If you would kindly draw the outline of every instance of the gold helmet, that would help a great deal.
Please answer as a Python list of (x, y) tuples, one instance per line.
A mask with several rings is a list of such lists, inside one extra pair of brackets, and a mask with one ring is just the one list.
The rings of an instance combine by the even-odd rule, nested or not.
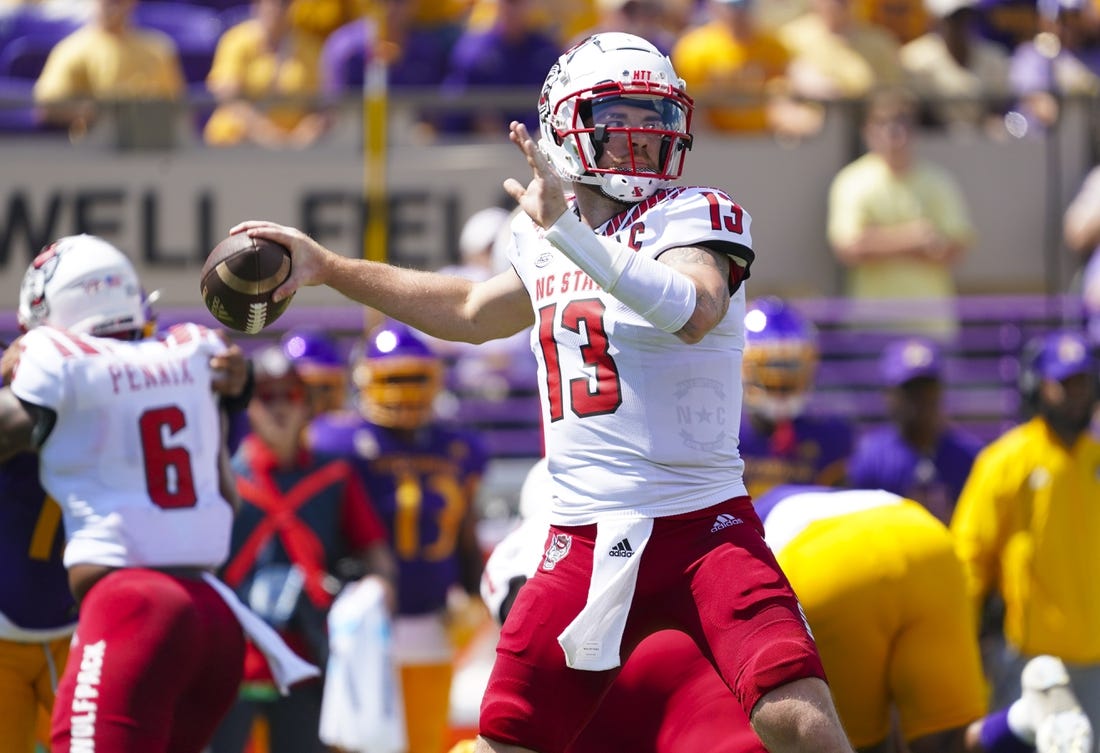
[(773, 421), (792, 420), (803, 413), (813, 387), (819, 356), (816, 331), (811, 323), (784, 301), (773, 297), (758, 299), (750, 308), (745, 315), (746, 339), (743, 366), (745, 404), (749, 411)]
[(380, 426), (398, 429), (416, 429), (431, 421), (434, 401), (443, 385), (443, 362), (411, 328), (396, 322), (388, 322), (372, 332), (355, 350), (352, 361), (352, 378), (359, 395), (359, 410), (366, 419)]
[(313, 411), (316, 415), (344, 408), (348, 398), (348, 372), (347, 363), (336, 342), (320, 329), (302, 328), (289, 331), (281, 340), (282, 351), (295, 365), (306, 385)]

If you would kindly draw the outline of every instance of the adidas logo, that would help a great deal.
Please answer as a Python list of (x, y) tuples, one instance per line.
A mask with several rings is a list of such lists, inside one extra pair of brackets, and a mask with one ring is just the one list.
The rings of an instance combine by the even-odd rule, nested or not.
[(727, 514), (720, 514), (717, 517), (711, 531), (713, 533), (731, 526), (742, 524), (743, 520), (733, 515)]
[(624, 557), (628, 558), (633, 556), (634, 552), (628, 539), (624, 538), (608, 551), (609, 556), (616, 557)]

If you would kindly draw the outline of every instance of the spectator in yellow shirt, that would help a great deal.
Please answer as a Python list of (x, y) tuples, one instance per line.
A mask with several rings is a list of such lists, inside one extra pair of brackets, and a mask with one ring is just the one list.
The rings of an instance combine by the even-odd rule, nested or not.
[(794, 90), (802, 96), (824, 100), (862, 97), (877, 87), (897, 85), (903, 82), (903, 74), (898, 55), (899, 44), (888, 31), (858, 20), (853, 14), (850, 0), (811, 0), (810, 11), (783, 25), (779, 31), (779, 39), (789, 50), (793, 58), (789, 76)]
[(790, 54), (775, 36), (756, 27), (752, 0), (710, 0), (707, 4), (708, 21), (682, 35), (671, 52), (674, 65), (687, 84), (688, 91), (703, 104), (710, 103), (701, 111), (714, 128), (737, 133), (758, 133), (767, 131), (771, 127), (768, 104), (771, 92), (783, 88)]
[(34, 87), (34, 99), (41, 107), (42, 117), (49, 122), (68, 125), (73, 132), (81, 132), (92, 122), (96, 113), (95, 101), (126, 100), (175, 100), (180, 98), (186, 87), (176, 47), (171, 38), (161, 32), (133, 27), (131, 21), (137, 0), (96, 0), (93, 17), (83, 26), (57, 44), (50, 53)]
[(313, 107), (310, 101), (318, 95), (320, 87), (319, 63), (321, 44), (317, 37), (294, 30), (289, 23), (288, 0), (253, 0), (253, 17), (227, 30), (219, 41), (206, 85), (220, 104), (203, 129), (206, 143), (218, 146), (252, 143), (270, 147), (305, 147), (315, 142), (327, 129), (329, 122), (327, 114)]
[(966, 574), (974, 609), (979, 610), (989, 596), (998, 595), (1004, 600), (1004, 656), (992, 678), (995, 704), (1018, 691), (1018, 669), (1032, 656), (1051, 653), (1064, 661), (1078, 699), (1094, 727), (1100, 722), (1100, 549), (1100, 441), (1088, 428), (1097, 403), (1097, 362), (1083, 333), (1057, 331), (1028, 342), (1021, 359), (1020, 398), (1034, 416), (1001, 436), (980, 452), (960, 496), (950, 525)]
[(979, 129), (992, 135), (1000, 135), (1004, 132), (1003, 116), (1011, 99), (1009, 83), (1009, 57), (1001, 46), (981, 36), (978, 29), (979, 15), (983, 13), (978, 0), (927, 0), (927, 5), (935, 20), (927, 33), (903, 46), (900, 52), (900, 59), (918, 96), (929, 101), (929, 111), (936, 123), (951, 129)]
[(894, 37), (899, 44), (904, 44), (918, 37), (925, 32), (929, 22), (927, 3), (920, 0), (854, 0), (854, 13), (857, 18), (886, 30)]
[[(873, 313), (876, 326), (946, 337), (956, 332), (957, 322), (951, 308), (955, 292), (952, 268), (974, 241), (974, 231), (963, 194), (953, 176), (941, 167), (916, 157), (912, 147), (916, 100), (902, 89), (877, 93), (869, 103), (862, 132), (869, 151), (840, 170), (831, 183), (828, 198), (828, 240), (839, 262), (848, 268), (848, 293), (852, 298), (909, 303), (888, 311), (879, 305)], [(891, 326), (883, 318), (883, 313), (906, 313)]]

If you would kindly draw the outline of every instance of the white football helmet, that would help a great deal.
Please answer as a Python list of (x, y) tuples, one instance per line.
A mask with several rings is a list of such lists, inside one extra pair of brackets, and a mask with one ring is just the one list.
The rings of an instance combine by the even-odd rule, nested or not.
[[(691, 122), (694, 101), (684, 92), (684, 81), (676, 75), (670, 60), (645, 39), (631, 34), (612, 32), (592, 35), (563, 54), (551, 68), (541, 91), (538, 107), (541, 135), (540, 148), (563, 180), (597, 186), (609, 197), (628, 204), (642, 201), (681, 176), (687, 151), (692, 147)], [(625, 100), (626, 104), (651, 110), (659, 117), (640, 129), (613, 120), (603, 124), (593, 117), (594, 104)], [(597, 164), (605, 146), (615, 136), (624, 137), (629, 147), (628, 164), (600, 168)], [(635, 133), (660, 138), (658, 166), (640, 165), (634, 146)]]
[(146, 321), (146, 302), (138, 277), (129, 259), (114, 246), (95, 236), (80, 235), (61, 238), (43, 249), (27, 270), (21, 285), (18, 315), (19, 324), (25, 331), (44, 324), (78, 333), (105, 336), (125, 334), (140, 336)]

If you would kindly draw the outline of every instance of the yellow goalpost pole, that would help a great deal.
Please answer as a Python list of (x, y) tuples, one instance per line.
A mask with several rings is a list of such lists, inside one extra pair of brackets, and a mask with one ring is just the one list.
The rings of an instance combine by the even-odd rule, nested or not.
[[(367, 23), (368, 44), (365, 59), (362, 111), (363, 137), (363, 186), (367, 215), (363, 238), (363, 259), (385, 263), (388, 257), (388, 155), (387, 151), (388, 123), (388, 102), (387, 63), (384, 50), (385, 30), (384, 3), (375, 2)], [(364, 330), (368, 331), (382, 320), (380, 313), (366, 306), (364, 312)]]

